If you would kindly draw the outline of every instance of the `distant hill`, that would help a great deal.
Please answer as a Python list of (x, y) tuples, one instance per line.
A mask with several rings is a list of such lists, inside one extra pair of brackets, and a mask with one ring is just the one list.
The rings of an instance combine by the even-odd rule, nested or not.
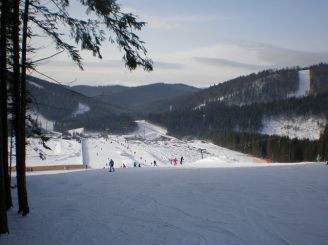
[[(75, 91), (73, 91), (62, 85), (48, 82), (44, 80), (33, 77), (28, 77), (27, 90), (31, 101), (29, 110), (36, 112), (34, 117), (47, 122), (48, 126), (49, 128), (53, 128), (58, 131), (64, 131), (68, 129), (83, 127), (89, 130), (98, 131), (109, 130), (113, 132), (123, 132), (128, 129), (132, 130), (136, 126), (132, 117), (126, 115), (127, 110), (122, 108), (98, 101)], [(49, 127), (50, 123), (53, 127)]]
[[(246, 76), (242, 76), (237, 78), (188, 95), (173, 99), (162, 103), (159, 112), (148, 115), (148, 119), (152, 122), (166, 127), (170, 134), (180, 137), (193, 137), (210, 139), (222, 146), (263, 157), (269, 157), (281, 161), (297, 161), (308, 160), (324, 148), (328, 141), (328, 129), (327, 125), (328, 117), (328, 65), (320, 64), (305, 68), (296, 68), (264, 71)], [(281, 150), (282, 144), (287, 149), (292, 149), (292, 153)]]
[[(326, 97), (328, 93), (328, 65), (324, 64), (320, 64), (305, 68), (293, 68), (278, 70), (269, 70), (236, 78), (226, 82), (201, 90), (197, 92), (176, 98), (169, 101), (163, 101), (161, 108), (165, 107), (165, 110), (158, 110), (158, 112), (165, 112), (165, 114), (155, 113), (149, 117), (158, 123), (163, 123), (169, 127), (175, 126), (171, 130), (172, 132), (182, 134), (182, 129), (197, 135), (202, 134), (201, 127), (208, 127), (202, 130), (211, 132), (219, 129), (248, 132), (258, 132), (262, 130), (264, 121), (268, 122), (271, 117), (279, 117), (279, 122), (284, 117), (291, 119), (292, 116), (303, 117), (310, 117), (315, 116), (318, 120), (328, 118), (328, 110), (325, 105), (327, 104)], [(185, 124), (189, 124), (190, 130)]]
[(179, 96), (189, 94), (200, 89), (181, 84), (164, 84), (160, 83), (136, 87), (127, 87), (118, 85), (112, 86), (79, 86), (69, 87), (50, 82), (34, 77), (29, 77), (27, 87), (32, 103), (30, 109), (37, 112), (34, 118), (38, 117), (39, 122), (43, 122), (48, 129), (54, 129), (60, 131), (64, 131), (68, 129), (83, 127), (90, 130), (99, 131), (108, 129), (114, 132), (122, 132), (135, 128), (134, 117), (140, 117), (148, 112), (152, 110), (151, 104), (162, 99), (172, 99)]
[(120, 92), (125, 90), (129, 88), (128, 87), (119, 85), (103, 86), (96, 86), (80, 85), (76, 85), (78, 86), (73, 86), (69, 88), (88, 97), (93, 97), (98, 96), (103, 94), (106, 95), (111, 95), (111, 94)]
[(204, 106), (208, 103), (217, 102), (221, 102), (227, 105), (235, 105), (239, 106), (248, 105), (255, 103), (268, 103), (295, 97), (312, 96), (328, 92), (328, 64), (320, 64), (305, 68), (289, 68), (278, 70), (267, 70), (240, 77), (200, 90), (195, 93), (180, 97), (170, 101), (164, 101), (158, 106), (157, 110), (162, 111), (177, 110), (185, 108), (195, 108)]
[(182, 84), (173, 84), (155, 83), (157, 84), (143, 85), (145, 86), (132, 87), (121, 89), (120, 91), (109, 94), (106, 92), (103, 93), (94, 97), (94, 99), (108, 103), (126, 108), (129, 108), (129, 110), (134, 112), (135, 115), (144, 115), (150, 112), (157, 110), (157, 107), (152, 106), (155, 104), (160, 104), (165, 101), (166, 102), (178, 97), (191, 94), (201, 90), (198, 88)]

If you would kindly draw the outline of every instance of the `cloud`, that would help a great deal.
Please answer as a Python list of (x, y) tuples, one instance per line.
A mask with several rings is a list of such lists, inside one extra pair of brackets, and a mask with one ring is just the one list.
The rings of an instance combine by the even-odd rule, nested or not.
[(122, 9), (126, 12), (131, 12), (136, 14), (142, 20), (146, 22), (148, 27), (155, 29), (164, 29), (171, 30), (175, 28), (185, 28), (188, 24), (192, 25), (202, 23), (213, 22), (217, 23), (219, 21), (227, 21), (239, 18), (238, 16), (225, 14), (211, 14), (213, 15), (207, 14), (190, 14), (168, 15), (155, 15), (152, 13), (147, 13), (139, 9), (126, 7)]
[(226, 59), (217, 58), (199, 57), (194, 57), (194, 60), (200, 63), (206, 64), (208, 65), (224, 67), (238, 68), (251, 70), (258, 69), (264, 69), (268, 68), (267, 66), (252, 64), (243, 63), (230, 60)]
[(287, 66), (307, 66), (315, 64), (322, 62), (328, 62), (328, 51), (318, 52), (311, 52), (299, 50), (295, 50), (290, 48), (281, 47), (265, 43), (254, 42), (246, 41), (235, 41), (235, 44), (242, 48), (254, 51), (259, 59), (265, 62), (269, 62), (274, 66), (280, 66), (278, 67)]
[(258, 57), (263, 60), (282, 66), (307, 66), (318, 63), (323, 62), (328, 62), (328, 52), (311, 52), (301, 51), (278, 47), (267, 45), (262, 47), (258, 52)]
[(154, 69), (158, 68), (161, 69), (182, 69), (184, 66), (182, 64), (167, 62), (156, 62), (155, 60), (154, 65)]
[(328, 51), (317, 52), (317, 51), (312, 52), (277, 46), (272, 44), (249, 41), (232, 40), (234, 41), (223, 41), (214, 46), (199, 50), (194, 53), (193, 59), (197, 62), (212, 66), (244, 69), (251, 70), (261, 70), (271, 68), (293, 67), (296, 66), (305, 67), (322, 62), (328, 62)]
[[(90, 62), (91, 61), (83, 62), (83, 67), (84, 65), (85, 70), (92, 69), (102, 69), (106, 68), (115, 69), (120, 69), (120, 70), (124, 69), (124, 62), (121, 60), (98, 60), (100, 61)], [(154, 69), (166, 69), (164, 70), (180, 69), (184, 67), (182, 64), (170, 62), (156, 61), (154, 61)], [(39, 65), (51, 67), (66, 68), (70, 68), (74, 66), (74, 62), (67, 60), (58, 61), (60, 60), (55, 60), (50, 62), (49, 62)]]

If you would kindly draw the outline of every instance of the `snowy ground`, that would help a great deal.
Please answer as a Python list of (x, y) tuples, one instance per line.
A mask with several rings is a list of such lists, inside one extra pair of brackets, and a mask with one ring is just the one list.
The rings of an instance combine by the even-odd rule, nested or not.
[[(192, 141), (182, 141), (166, 135), (166, 130), (162, 128), (143, 121), (138, 121), (139, 126), (137, 131), (130, 135), (118, 136), (120, 135), (111, 135), (107, 138), (103, 138), (95, 137), (86, 139), (86, 147), (90, 167), (96, 169), (104, 168), (109, 161), (109, 159), (113, 159), (116, 167), (120, 167), (123, 163), (128, 167), (132, 167), (135, 161), (143, 167), (152, 167), (152, 163), (156, 160), (158, 167), (173, 167), (170, 161), (176, 157), (179, 167), (220, 167), (229, 164), (229, 166), (238, 166), (246, 164), (255, 166), (264, 164), (260, 159), (220, 147), (208, 142), (196, 140)], [(81, 144), (74, 140), (53, 139), (48, 143), (52, 150), (47, 150), (42, 147), (37, 139), (29, 139), (27, 162), (27, 166), (46, 165), (75, 164), (82, 164)], [(46, 157), (44, 160), (40, 159), (40, 151)], [(182, 166), (180, 164), (180, 160), (183, 155), (184, 160)], [(202, 148), (204, 161), (202, 158), (201, 150)]]
[[(52, 149), (50, 150), (43, 147), (39, 139), (28, 139), (29, 144), (27, 146), (27, 166), (53, 165), (77, 165), (82, 164), (81, 148), (81, 144), (75, 140), (56, 139), (52, 139), (46, 144)], [(43, 161), (40, 157), (40, 154), (46, 157)], [(15, 161), (13, 161), (13, 165), (15, 165)]]
[(198, 169), (168, 168), (140, 168), (118, 169), (114, 174), (104, 170), (89, 170), (66, 174), (30, 176), (27, 179), (31, 212), (25, 219), (16, 214), (17, 205), (8, 213), (11, 233), (0, 237), (0, 244), (5, 245), (77, 245), (91, 245), (160, 244), (164, 245), (223, 244), (295, 244), (299, 245), (318, 244), (327, 244), (328, 214), (327, 210), (328, 202), (328, 168), (325, 164), (309, 164), (289, 166), (281, 166)]

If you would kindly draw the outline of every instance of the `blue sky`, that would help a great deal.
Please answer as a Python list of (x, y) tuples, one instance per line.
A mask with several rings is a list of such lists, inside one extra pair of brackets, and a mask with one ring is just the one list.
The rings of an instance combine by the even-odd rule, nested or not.
[[(328, 8), (328, 1), (320, 0), (229, 0), (204, 0), (200, 1), (190, 0), (168, 0), (164, 1), (156, 0), (118, 0), (124, 10), (133, 12), (149, 24), (138, 34), (146, 43), (150, 57), (155, 61), (155, 70), (150, 73), (139, 70), (132, 72), (127, 71), (121, 63), (121, 55), (115, 46), (103, 45), (103, 60), (97, 60), (87, 53), (83, 52), (85, 71), (81, 72), (68, 60), (67, 55), (58, 56), (55, 60), (39, 66), (40, 70), (65, 83), (80, 84), (93, 84), (97, 85), (118, 84), (132, 86), (157, 82), (176, 83), (184, 83), (200, 87), (204, 87), (222, 82), (232, 78), (269, 68), (279, 68), (287, 66), (305, 66), (320, 62), (328, 62), (328, 33), (327, 28), (328, 16), (325, 12)], [(76, 13), (84, 12), (74, 4), (72, 11)], [(41, 57), (47, 50), (38, 53)]]

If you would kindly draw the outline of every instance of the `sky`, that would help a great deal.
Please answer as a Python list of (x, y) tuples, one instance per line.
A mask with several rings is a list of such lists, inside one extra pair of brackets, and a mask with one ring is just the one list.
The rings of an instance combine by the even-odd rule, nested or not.
[[(198, 87), (206, 87), (223, 82), (236, 77), (267, 69), (274, 69), (298, 66), (304, 67), (321, 62), (328, 62), (328, 33), (326, 25), (328, 18), (326, 11), (328, 7), (328, 1), (324, 0), (227, 0), (164, 0), (117, 0), (123, 10), (138, 15), (140, 19), (147, 22), (147, 26), (137, 33), (141, 39), (145, 41), (148, 52), (148, 57), (154, 61), (154, 72), (145, 72), (140, 68), (132, 72), (125, 67), (122, 61), (122, 54), (116, 46), (106, 42), (102, 48), (103, 59), (99, 60), (86, 51), (82, 52), (84, 71), (80, 71), (78, 67), (71, 62), (67, 54), (62, 54), (38, 66), (38, 70), (67, 85), (112, 85), (117, 84), (129, 86), (135, 86), (159, 82), (170, 83), (183, 83)], [(44, 47), (30, 59), (36, 59), (48, 56), (52, 51), (52, 43), (48, 40), (37, 38), (30, 43), (38, 47)], [(76, 16), (83, 18), (84, 10), (77, 4), (72, 4), (71, 11)], [(32, 75), (41, 76), (34, 73)]]

